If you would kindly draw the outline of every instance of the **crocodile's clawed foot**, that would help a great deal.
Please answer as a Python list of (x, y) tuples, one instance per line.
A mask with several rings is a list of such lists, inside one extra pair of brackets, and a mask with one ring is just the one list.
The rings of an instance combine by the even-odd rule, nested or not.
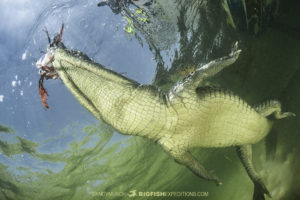
[(290, 112), (286, 112), (282, 113), (278, 112), (276, 113), (274, 114), (276, 115), (274, 115), (276, 119), (280, 119), (287, 118), (295, 117), (297, 115), (294, 113)]
[(215, 182), (217, 186), (219, 186), (223, 184), (215, 173), (214, 169), (213, 171), (212, 169), (209, 173), (212, 178), (210, 179)]
[(235, 43), (233, 48), (232, 49), (232, 50), (230, 54), (231, 57), (238, 57), (241, 52), (241, 49), (238, 49), (238, 41), (235, 42), (237, 43)]
[(256, 181), (258, 182), (254, 182), (254, 189), (253, 200), (263, 200), (265, 199), (264, 195), (266, 194), (268, 197), (272, 198), (270, 193), (265, 185), (262, 181)]
[(217, 180), (216, 182), (216, 186), (221, 186), (223, 183), (221, 181)]
[(266, 117), (273, 115), (275, 119), (281, 119), (285, 118), (294, 117), (296, 116), (296, 114), (291, 112), (281, 112), (281, 105), (279, 101), (275, 100), (270, 100), (256, 107), (255, 108), (256, 111), (263, 116)]
[(291, 112), (286, 112), (282, 113), (279, 115), (280, 119), (285, 118), (296, 117), (296, 114)]

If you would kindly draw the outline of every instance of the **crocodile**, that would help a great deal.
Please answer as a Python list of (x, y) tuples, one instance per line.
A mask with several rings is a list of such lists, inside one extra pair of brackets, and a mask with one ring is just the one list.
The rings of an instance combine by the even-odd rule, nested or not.
[(209, 171), (191, 154), (190, 149), (197, 147), (217, 147), (217, 148), (234, 146), (249, 176), (254, 184), (254, 192), (253, 199), (264, 199), (265, 195), (271, 196), (260, 175), (256, 170), (252, 161), (252, 145), (263, 139), (271, 130), (273, 122), (268, 116), (279, 119), (296, 115), (290, 112), (281, 112), (281, 102), (274, 100), (270, 101), (253, 108), (238, 96), (227, 90), (211, 87), (202, 87), (201, 83), (208, 78), (213, 76), (234, 63), (238, 58), (241, 52), (236, 45), (230, 54), (200, 66), (172, 88), (167, 93), (163, 93), (153, 85), (142, 85), (95, 62), (82, 52), (74, 50), (68, 50), (58, 38), (50, 45), (44, 59), (37, 64), (41, 68), (48, 66), (47, 70), (42, 73), (48, 73), (47, 78), (55, 78), (59, 77), (79, 102), (98, 119), (103, 121), (111, 126), (121, 134), (138, 136), (142, 136), (160, 145), (168, 155), (172, 157), (176, 162), (185, 166), (198, 176), (209, 181), (213, 181), (218, 185), (223, 184), (214, 172)]

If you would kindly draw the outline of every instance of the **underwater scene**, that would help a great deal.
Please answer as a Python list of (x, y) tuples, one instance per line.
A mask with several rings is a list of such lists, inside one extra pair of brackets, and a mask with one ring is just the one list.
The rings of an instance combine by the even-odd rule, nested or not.
[[(300, 0), (86, 0), (0, 0), (0, 200), (88, 200), (105, 199), (184, 200), (295, 200), (300, 199), (300, 14)], [(192, 121), (193, 113), (212, 101), (213, 114), (204, 112)], [(217, 124), (211, 137), (205, 132), (208, 124)], [(254, 138), (247, 131), (254, 127), (262, 133)], [(234, 134), (236, 125), (242, 132), (241, 141)], [(148, 98), (151, 110), (139, 103)], [(134, 114), (123, 109), (131, 103)], [(195, 131), (196, 139), (190, 139), (190, 130)], [(244, 125), (244, 119), (253, 120), (251, 125)], [(201, 139), (197, 139), (198, 130), (205, 135)], [(137, 125), (132, 131), (125, 123)], [(189, 149), (180, 146), (189, 140)], [(144, 122), (150, 112), (152, 117), (148, 123)], [(195, 92), (195, 99), (186, 95), (191, 95), (190, 90)], [(126, 99), (120, 99), (127, 94), (127, 90), (131, 92)], [(155, 105), (166, 111), (163, 115)], [(202, 118), (209, 119), (206, 124), (201, 122)], [(245, 111), (237, 109), (245, 104)], [(183, 103), (184, 108), (175, 107)], [(74, 71), (74, 66), (82, 70)]]

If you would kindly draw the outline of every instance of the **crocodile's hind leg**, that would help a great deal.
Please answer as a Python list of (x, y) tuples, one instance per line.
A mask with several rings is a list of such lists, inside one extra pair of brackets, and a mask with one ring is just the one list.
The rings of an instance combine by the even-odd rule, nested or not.
[(294, 113), (290, 112), (286, 112), (282, 113), (281, 110), (281, 106), (280, 102), (275, 100), (270, 100), (272, 101), (267, 101), (267, 102), (260, 105), (255, 108), (255, 110), (263, 116), (266, 117), (272, 115), (270, 114), (274, 114), (274, 116), (276, 119), (280, 119), (288, 117), (292, 117), (297, 116)]
[(242, 146), (235, 147), (237, 148), (237, 153), (243, 164), (249, 176), (253, 182), (254, 184), (254, 189), (253, 200), (264, 200), (264, 194), (267, 194), (270, 198), (271, 196), (265, 185), (262, 180), (261, 176), (257, 173), (253, 164), (252, 157), (252, 149), (251, 145), (244, 145)]
[(195, 174), (200, 177), (206, 180), (213, 181), (217, 184), (217, 186), (222, 184), (219, 179), (214, 173), (207, 171), (191, 153), (174, 142), (170, 140), (160, 139), (158, 142), (169, 155), (178, 163), (184, 165), (188, 168)]

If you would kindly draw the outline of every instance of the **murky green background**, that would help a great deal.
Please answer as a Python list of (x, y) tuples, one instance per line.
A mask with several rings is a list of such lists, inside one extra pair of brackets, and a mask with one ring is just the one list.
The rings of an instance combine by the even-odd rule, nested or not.
[[(152, 83), (165, 92), (174, 84), (194, 69), (197, 65), (228, 54), (233, 44), (238, 41), (243, 52), (235, 64), (205, 83), (232, 90), (253, 106), (269, 99), (277, 99), (281, 101), (284, 110), (296, 113), (298, 117), (276, 121), (273, 130), (265, 139), (254, 146), (254, 162), (258, 171), (262, 176), (274, 200), (295, 200), (300, 198), (300, 156), (300, 117), (300, 2), (296, 0), (281, 1), (273, 21), (265, 25), (256, 35), (246, 30), (234, 29), (222, 2), (216, 0), (206, 1), (175, 1), (159, 0), (148, 4), (144, 1), (133, 1), (134, 4), (120, 4), (119, 8), (113, 5), (97, 7), (98, 1), (47, 1), (41, 2), (20, 0), (15, 2), (5, 1), (0, 4), (3, 22), (1, 28), (0, 90), (0, 199), (40, 200), (55, 199), (167, 199), (248, 200), (252, 199), (253, 185), (238, 158), (233, 147), (218, 149), (195, 149), (191, 152), (209, 169), (214, 170), (224, 184), (218, 188), (213, 183), (202, 180), (167, 156), (159, 146), (143, 138), (122, 136), (103, 123), (96, 120), (80, 106), (60, 81), (49, 81), (44, 84), (49, 93), (50, 111), (44, 110), (38, 96), (37, 87), (38, 74), (34, 66), (36, 59), (41, 56), (39, 48), (44, 51), (47, 41), (42, 29), (46, 26), (52, 35), (59, 30), (62, 20), (67, 25), (63, 40), (67, 47), (81, 50), (97, 61), (110, 68), (140, 82), (148, 84)], [(136, 192), (185, 192), (198, 192), (198, 197), (129, 197)], [(102, 197), (103, 193), (115, 195), (111, 197)], [(137, 6), (142, 8), (143, 12), (137, 11)]]

